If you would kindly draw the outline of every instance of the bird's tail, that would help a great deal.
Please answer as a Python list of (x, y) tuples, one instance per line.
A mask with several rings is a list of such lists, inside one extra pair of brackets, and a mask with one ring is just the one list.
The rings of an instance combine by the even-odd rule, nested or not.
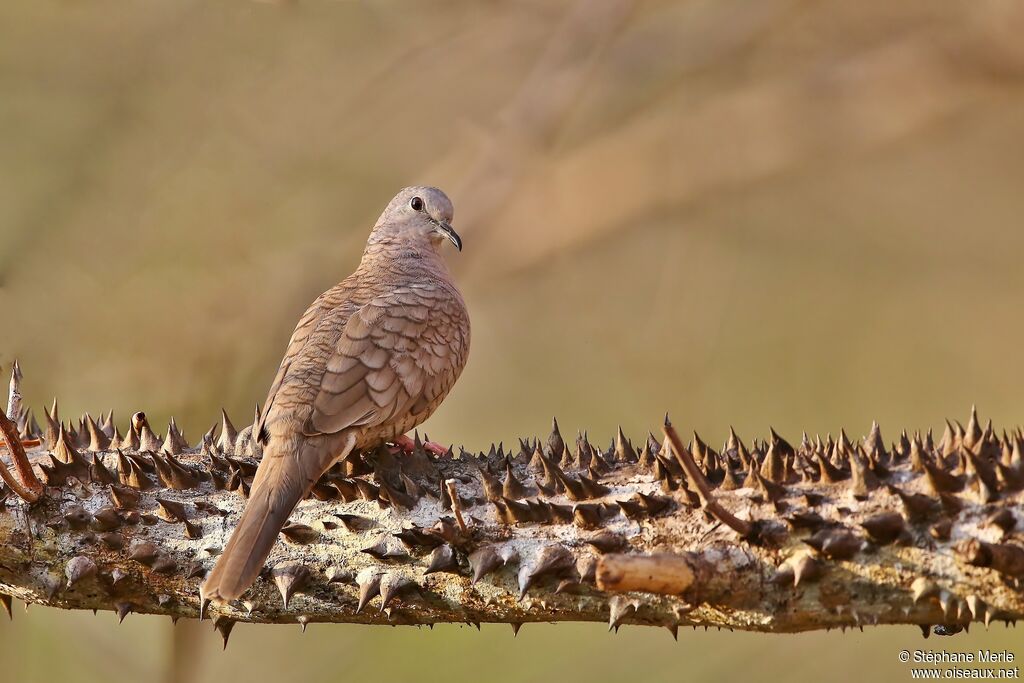
[(271, 440), (267, 446), (253, 481), (248, 502), (236, 527), (213, 569), (200, 588), (201, 601), (228, 602), (239, 598), (255, 581), (272, 549), (278, 535), (298, 501), (308, 494), (314, 484), (338, 457), (344, 457), (351, 448), (351, 440), (344, 444), (342, 453), (337, 452), (338, 442), (320, 437), (312, 439), (278, 437)]

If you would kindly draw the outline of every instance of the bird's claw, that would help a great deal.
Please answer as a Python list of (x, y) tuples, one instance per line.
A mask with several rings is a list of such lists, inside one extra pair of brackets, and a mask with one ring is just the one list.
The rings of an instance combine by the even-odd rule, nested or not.
[[(393, 445), (396, 453), (400, 452), (409, 455), (413, 454), (417, 448), (417, 441), (407, 435), (400, 435), (393, 440)], [(425, 450), (436, 455), (443, 455), (447, 453), (449, 449), (433, 441), (424, 441), (420, 446)]]

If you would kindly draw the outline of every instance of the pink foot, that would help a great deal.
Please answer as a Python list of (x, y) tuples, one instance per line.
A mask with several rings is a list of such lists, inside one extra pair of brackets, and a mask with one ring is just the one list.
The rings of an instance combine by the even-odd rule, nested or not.
[[(393, 444), (397, 447), (398, 451), (407, 454), (412, 454), (415, 449), (415, 441), (407, 435), (400, 435), (393, 440)], [(443, 455), (449, 452), (447, 448), (435, 442), (430, 441), (422, 442), (422, 447), (427, 451), (437, 455)]]

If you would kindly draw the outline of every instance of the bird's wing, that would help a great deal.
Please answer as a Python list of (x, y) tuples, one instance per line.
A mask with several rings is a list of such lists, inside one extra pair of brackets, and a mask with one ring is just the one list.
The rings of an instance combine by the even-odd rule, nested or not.
[(434, 400), (449, 390), (461, 371), (468, 349), (468, 321), (462, 300), (448, 288), (436, 283), (419, 283), (396, 288), (371, 300), (350, 315), (326, 365), (309, 423), (311, 433), (335, 433), (352, 426), (377, 426), (425, 412)]
[(265, 400), (258, 427), (254, 432), (262, 443), (266, 443), (267, 437), (265, 425), (279, 391), (288, 374), (293, 362), (305, 349), (310, 338), (320, 323), (337, 302), (333, 300), (346, 300), (343, 290), (348, 290), (346, 281), (319, 296), (309, 307), (298, 322), (289, 341), (278, 371)]

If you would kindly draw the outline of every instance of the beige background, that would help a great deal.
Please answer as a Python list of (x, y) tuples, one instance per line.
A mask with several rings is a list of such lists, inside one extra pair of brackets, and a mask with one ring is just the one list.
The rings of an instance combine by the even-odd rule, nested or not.
[[(938, 427), (945, 416), (964, 416), (973, 401), (1001, 427), (1020, 419), (1024, 321), (1020, 313), (1024, 154), (1024, 6), (1015, 0), (868, 2), (777, 0), (441, 2), (252, 2), (9, 0), (0, 8), (0, 364), (22, 359), (28, 400), (37, 407), (58, 394), (66, 412), (145, 409), (160, 424), (173, 413), (193, 439), (212, 424), (221, 405), (242, 425), (265, 392), (292, 326), (312, 298), (352, 270), (372, 221), (397, 189), (411, 183), (436, 183), (451, 194), (466, 250), (450, 258), (474, 317), (473, 352), (456, 391), (426, 427), (431, 438), (478, 448), (547, 430), (551, 416), (604, 442), (618, 424), (640, 436), (670, 410), (676, 423), (720, 443), (732, 423), (743, 436), (847, 429), (859, 434), (876, 418), (889, 438), (900, 428)], [(683, 632), (675, 644), (667, 632), (628, 627), (614, 637), (599, 625), (527, 625), (516, 640), (507, 626), (422, 630), (313, 625), (310, 629), (237, 627), (226, 655), (213, 632), (150, 617), (74, 614), (19, 606), (13, 624), (0, 623), (0, 655), (7, 680), (150, 680), (165, 675), (176, 632), (179, 653), (197, 666), (190, 681), (257, 680), (272, 674), (304, 680), (623, 680), (678, 681), (776, 675), (796, 680), (910, 679), (896, 655), (900, 647), (1017, 647), (1020, 639), (1001, 625), (952, 639), (922, 641), (915, 627), (792, 636)]]

